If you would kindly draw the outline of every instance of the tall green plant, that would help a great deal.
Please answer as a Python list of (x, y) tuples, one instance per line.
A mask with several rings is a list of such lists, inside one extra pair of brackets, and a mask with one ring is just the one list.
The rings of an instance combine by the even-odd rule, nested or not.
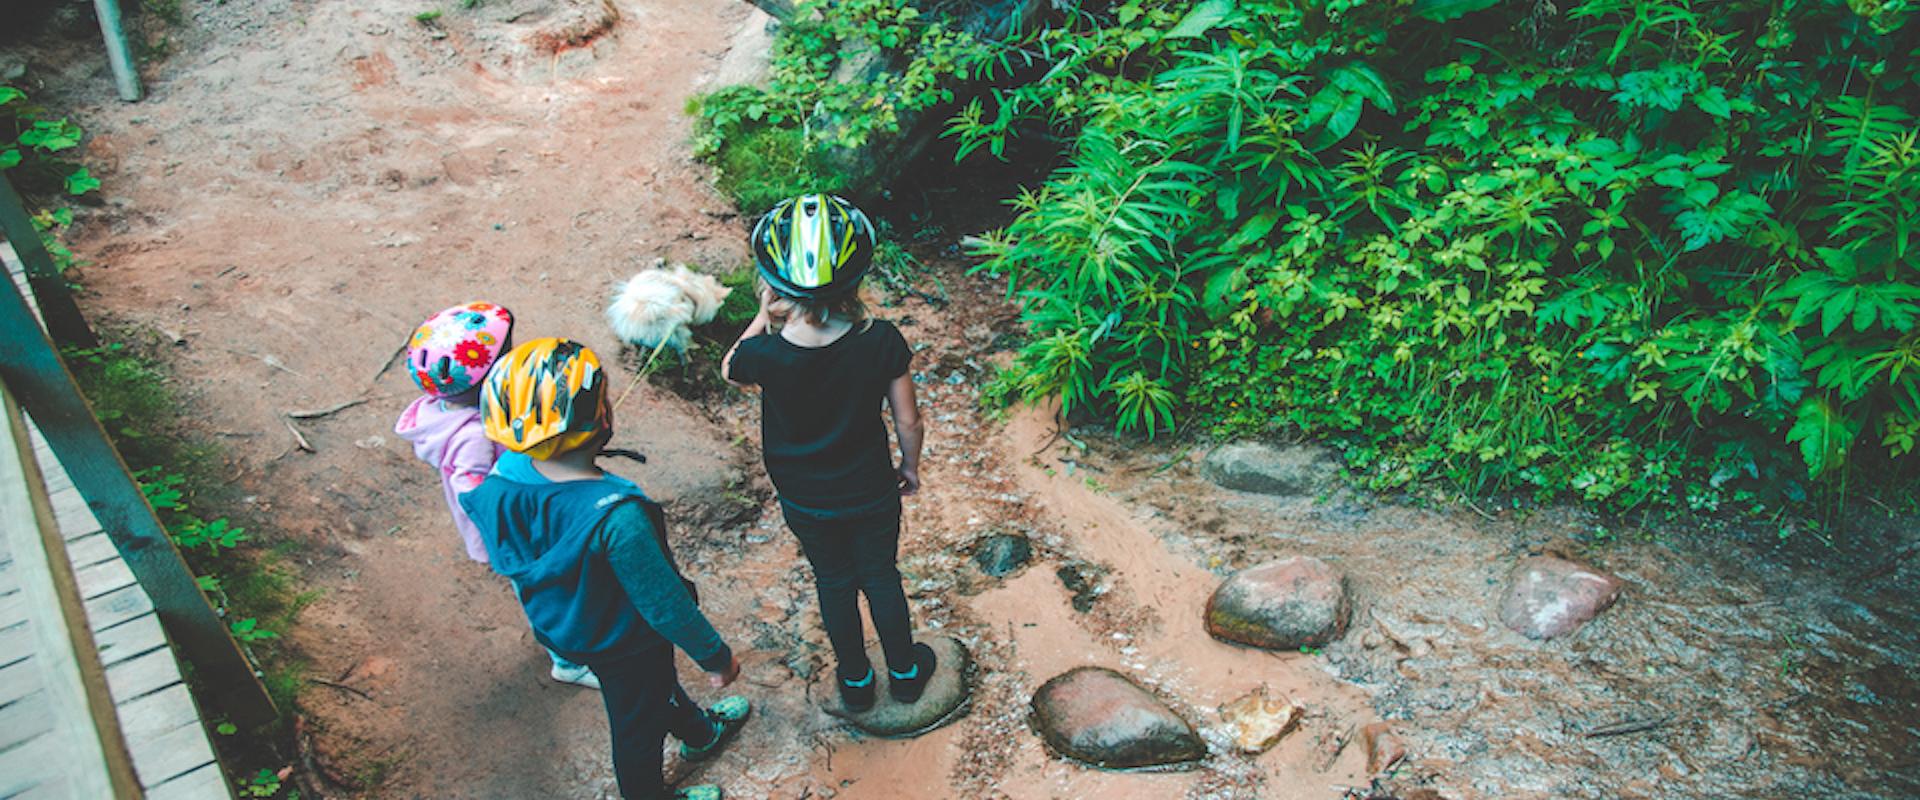
[(1909, 475), (1920, 417), (1920, 260), (1912, 236), (1920, 215), (1914, 125), (1918, 45), (1902, 2), (1855, 9), (1838, 2), (1653, 3), (1587, 0), (1558, 15), (1528, 4), (1483, 2), (1130, 3), (1059, 20), (1023, 45), (1054, 62), (1039, 81), (997, 90), (956, 114), (949, 131), (969, 157), (998, 153), (1028, 118), (1076, 135), (1071, 163), (1014, 202), (1015, 221), (980, 247), (985, 269), (1011, 276), (1036, 336), (1004, 378), (1030, 397), (1049, 394), (1147, 432), (1197, 425), (1226, 430), (1303, 429), (1344, 439), (1351, 459), (1379, 486), (1443, 476), (1470, 490), (1571, 494), (1617, 508), (1803, 498), (1808, 487), (1838, 487), (1851, 466), (1877, 462)]

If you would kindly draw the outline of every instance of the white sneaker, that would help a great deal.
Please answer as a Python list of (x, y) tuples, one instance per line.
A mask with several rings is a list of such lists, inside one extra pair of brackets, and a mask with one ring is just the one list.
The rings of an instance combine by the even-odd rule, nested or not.
[(579, 665), (569, 668), (554, 665), (550, 673), (553, 680), (557, 682), (575, 685), (596, 690), (601, 689), (601, 685), (596, 675), (586, 665)]

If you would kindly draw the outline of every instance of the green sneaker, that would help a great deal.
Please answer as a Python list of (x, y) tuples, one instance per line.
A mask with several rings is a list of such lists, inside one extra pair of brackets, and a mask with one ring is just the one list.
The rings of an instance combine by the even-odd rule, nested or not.
[(673, 797), (677, 800), (723, 800), (723, 793), (719, 786), (708, 784), (681, 788), (675, 791)]
[(743, 725), (751, 713), (751, 704), (745, 697), (730, 696), (717, 701), (704, 712), (715, 725), (716, 734), (712, 742), (705, 747), (693, 748), (682, 742), (679, 750), (681, 759), (692, 762), (704, 761), (715, 756)]

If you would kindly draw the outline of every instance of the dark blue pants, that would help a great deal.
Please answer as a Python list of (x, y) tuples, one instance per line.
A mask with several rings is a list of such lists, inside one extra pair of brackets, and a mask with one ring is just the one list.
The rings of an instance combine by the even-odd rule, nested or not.
[(677, 680), (672, 646), (663, 646), (616, 659), (591, 659), (587, 662), (601, 682), (601, 693), (609, 720), (615, 773), (622, 796), (631, 800), (651, 800), (668, 797), (662, 776), (664, 740), (668, 732), (693, 747), (710, 745), (716, 730), (702, 708), (688, 696)]
[(855, 679), (864, 676), (871, 665), (866, 653), (864, 628), (857, 598), (864, 593), (888, 667), (899, 672), (911, 669), (914, 663), (912, 627), (896, 561), (902, 509), (896, 495), (891, 502), (882, 502), (848, 512), (822, 512), (783, 503), (783, 513), (813, 568), (818, 599), (825, 629), (836, 656), (840, 677)]

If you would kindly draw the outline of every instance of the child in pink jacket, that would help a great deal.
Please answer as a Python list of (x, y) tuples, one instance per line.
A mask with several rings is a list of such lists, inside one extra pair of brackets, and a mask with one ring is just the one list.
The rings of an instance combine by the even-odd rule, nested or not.
[[(483, 302), (475, 302), (444, 309), (416, 329), (409, 343), (407, 370), (424, 394), (405, 409), (396, 424), (394, 433), (412, 444), (417, 457), (439, 471), (446, 503), (470, 559), (485, 564), (490, 559), (479, 532), (458, 501), (458, 497), (479, 485), (491, 471), (501, 449), (485, 435), (478, 403), (479, 389), (494, 361), (511, 347), (512, 315), (505, 307)], [(557, 681), (598, 689), (598, 681), (589, 668), (548, 652), (553, 665), (551, 675)]]

